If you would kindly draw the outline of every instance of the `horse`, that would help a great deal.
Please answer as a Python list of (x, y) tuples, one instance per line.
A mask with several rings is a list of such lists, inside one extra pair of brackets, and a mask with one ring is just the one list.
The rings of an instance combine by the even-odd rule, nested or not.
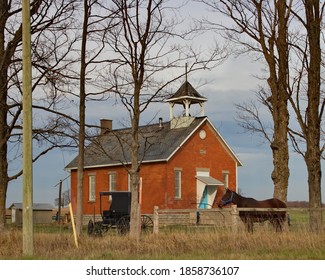
[[(269, 199), (260, 201), (250, 198), (244, 197), (231, 190), (227, 189), (225, 193), (218, 204), (219, 209), (220, 208), (231, 203), (235, 204), (239, 208), (287, 208), (286, 203), (276, 198)], [(253, 232), (253, 222), (263, 222), (267, 220), (270, 222), (277, 232), (283, 231), (283, 225), (286, 218), (286, 211), (239, 211), (239, 216), (243, 222), (246, 226), (248, 232)]]

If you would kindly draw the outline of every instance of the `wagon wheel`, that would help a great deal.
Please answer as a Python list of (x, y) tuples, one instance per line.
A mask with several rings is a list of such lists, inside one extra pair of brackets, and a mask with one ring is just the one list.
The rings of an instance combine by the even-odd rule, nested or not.
[[(127, 216), (123, 216), (122, 218), (118, 220), (117, 225), (117, 230), (120, 235), (123, 235), (130, 231), (130, 217), (128, 214)], [(141, 229), (143, 233), (147, 233), (152, 232), (153, 228), (153, 222), (151, 218), (149, 216), (145, 215), (141, 215)]]
[(94, 227), (94, 235), (97, 236), (102, 236), (103, 232), (103, 229), (102, 222), (95, 222)]
[(94, 224), (92, 220), (89, 220), (87, 229), (88, 235), (92, 235), (94, 232)]
[(149, 233), (153, 231), (153, 222), (151, 218), (149, 216), (145, 215), (141, 215), (141, 227), (142, 233)]
[(111, 225), (103, 224), (101, 224), (101, 232), (103, 233), (107, 233), (108, 231), (111, 227)]
[(123, 235), (127, 233), (128, 231), (129, 233), (130, 227), (130, 217), (131, 216), (127, 215), (122, 217), (117, 221), (116, 227), (117, 225), (117, 230), (120, 235)]

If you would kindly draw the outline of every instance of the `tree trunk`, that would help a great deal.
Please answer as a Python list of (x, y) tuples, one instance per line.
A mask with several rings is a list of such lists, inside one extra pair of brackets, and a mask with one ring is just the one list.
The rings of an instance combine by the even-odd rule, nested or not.
[(320, 85), (321, 81), (320, 76), (321, 58), (320, 35), (320, 25), (321, 21), (319, 11), (319, 0), (305, 1), (306, 18), (308, 39), (309, 43), (310, 57), (308, 73), (308, 88), (307, 93), (308, 97), (307, 118), (306, 153), (305, 157), (308, 173), (309, 196), (310, 218), (310, 227), (312, 231), (319, 231), (322, 227), (321, 194), (321, 163), (320, 140), (320, 132), (321, 134), (319, 110), (320, 102)]
[(7, 150), (7, 135), (8, 131), (7, 124), (7, 120), (6, 99), (7, 94), (6, 93), (6, 86), (1, 86), (7, 83), (2, 83), (3, 79), (3, 73), (0, 73), (0, 87), (1, 85), (0, 92), (0, 233), (5, 230), (6, 217), (5, 219), (6, 205), (6, 197), (9, 178), (8, 180), (8, 171)]
[(139, 173), (137, 170), (133, 170), (133, 168), (131, 168), (131, 203), (130, 224), (130, 238), (139, 241), (141, 236), (140, 218), (141, 214), (140, 212), (139, 197)]
[(131, 155), (132, 159), (131, 168), (131, 202), (130, 225), (130, 238), (139, 241), (141, 236), (140, 219), (139, 191), (139, 169), (138, 152), (139, 148), (138, 133), (138, 121), (134, 119), (132, 121), (132, 148)]
[(1, 64), (0, 73), (0, 233), (4, 231), (5, 227), (6, 220), (5, 216), (6, 208), (6, 197), (9, 179), (8, 178), (7, 144), (8, 137), (7, 114), (7, 64), (4, 60), (5, 58), (5, 35), (6, 16), (8, 13), (8, 5), (7, 1), (1, 1), (3, 2), (0, 6), (0, 15), (1, 13), (0, 22), (0, 66)]
[(274, 133), (271, 145), (273, 156), (273, 161), (274, 169), (271, 176), (274, 183), (274, 197), (287, 202), (287, 194), (288, 182), (290, 173), (289, 168), (288, 132), (289, 116), (287, 105), (289, 96), (287, 91), (288, 83), (288, 53), (287, 30), (286, 7), (286, 1), (277, 1), (275, 5), (275, 9), (278, 15), (278, 34), (273, 38), (278, 54), (278, 72), (276, 69), (277, 66), (273, 47), (271, 42), (270, 55), (268, 61), (270, 72), (269, 84), (272, 92), (271, 102), (272, 106), (272, 113), (274, 124)]
[(134, 96), (134, 107), (132, 119), (132, 129), (131, 158), (131, 202), (130, 225), (130, 238), (139, 241), (141, 236), (140, 217), (139, 192), (139, 177), (140, 169), (139, 165), (140, 165), (138, 156), (139, 150), (139, 131), (140, 107), (139, 103), (140, 99), (140, 95), (141, 87), (139, 83), (135, 83)]
[[(6, 169), (1, 169), (4, 168), (4, 164), (2, 164), (7, 162), (5, 160), (4, 162), (1, 158), (0, 161), (0, 235), (3, 231), (4, 233), (6, 222), (6, 196), (8, 183)], [(2, 159), (2, 151), (0, 151), (0, 156)]]
[(77, 182), (77, 195), (76, 216), (76, 228), (77, 236), (79, 237), (81, 233), (82, 229), (83, 211), (83, 185), (84, 179), (83, 181), (84, 171), (83, 173), (84, 165), (84, 133), (81, 128), (81, 126), (80, 125), (79, 136), (79, 148), (78, 161)]
[(290, 173), (288, 165), (289, 159), (288, 145), (287, 134), (287, 124), (285, 120), (285, 116), (282, 117), (283, 114), (279, 114), (278, 118), (283, 118), (283, 123), (274, 124), (278, 128), (275, 128), (274, 138), (271, 147), (273, 155), (273, 162), (274, 168), (271, 177), (273, 181), (274, 185), (274, 192), (273, 196), (283, 201), (287, 201), (287, 194), (288, 182)]
[(85, 116), (86, 104), (85, 106), (86, 98), (85, 84), (86, 72), (86, 66), (87, 68), (86, 59), (87, 33), (88, 33), (89, 6), (87, 0), (84, 0), (84, 14), (82, 36), (81, 56), (80, 77), (80, 91), (79, 118), (79, 140), (78, 147), (79, 151), (78, 156), (78, 161), (77, 184), (77, 199), (76, 222), (76, 231), (78, 236), (80, 236), (82, 230), (83, 212), (83, 201), (84, 165), (85, 134)]
[(316, 148), (317, 144), (315, 143), (313, 148), (308, 149), (309, 151), (307, 152), (308, 156), (306, 154), (306, 161), (308, 172), (309, 199), (309, 205), (310, 215), (309, 219), (310, 223), (310, 229), (316, 232), (322, 230), (322, 216), (321, 193), (321, 166), (320, 162), (319, 149), (317, 152)]

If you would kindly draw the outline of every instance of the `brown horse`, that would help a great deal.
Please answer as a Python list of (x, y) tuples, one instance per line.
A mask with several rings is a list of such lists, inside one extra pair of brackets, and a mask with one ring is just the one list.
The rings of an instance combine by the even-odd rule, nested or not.
[[(239, 208), (287, 208), (287, 204), (278, 199), (274, 198), (269, 199), (261, 201), (256, 200), (252, 198), (247, 198), (242, 196), (231, 190), (227, 189), (224, 195), (220, 201), (217, 207), (221, 208), (226, 205), (231, 203), (235, 204)], [(267, 220), (273, 225), (277, 232), (283, 230), (283, 225), (286, 218), (286, 211), (239, 211), (239, 216), (246, 226), (248, 232), (253, 232), (253, 222), (263, 222)]]

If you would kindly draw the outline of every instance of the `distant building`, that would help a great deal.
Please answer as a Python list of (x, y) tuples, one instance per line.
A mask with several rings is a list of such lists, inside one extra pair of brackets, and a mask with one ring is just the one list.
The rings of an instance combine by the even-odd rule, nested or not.
[[(52, 223), (52, 211), (53, 207), (51, 204), (39, 203), (34, 203), (33, 206), (33, 223), (38, 224), (43, 224)], [(22, 218), (23, 204), (21, 203), (13, 203), (9, 208), (11, 211), (11, 221), (12, 223), (17, 225), (22, 224), (23, 216)]]
[[(142, 196), (141, 213), (152, 213), (155, 205), (162, 209), (210, 208), (215, 207), (222, 195), (224, 186), (237, 191), (237, 166), (243, 166), (241, 162), (208, 118), (204, 114), (204, 103), (208, 100), (202, 96), (186, 81), (174, 95), (166, 100), (170, 106), (170, 121), (164, 122), (160, 118), (158, 123), (139, 127), (140, 152), (139, 156), (142, 160), (140, 171), (140, 176), (142, 180)], [(113, 129), (111, 120), (101, 120), (101, 133), (85, 150), (83, 209), (85, 215), (99, 214), (99, 191), (130, 191), (130, 177), (127, 169), (130, 168), (131, 158), (130, 154), (131, 132), (130, 128), (120, 129)], [(76, 210), (77, 184), (77, 169), (78, 159), (77, 157), (65, 167), (71, 172), (71, 197), (72, 205)], [(199, 105), (199, 116), (195, 117), (190, 115), (190, 109), (194, 105)], [(181, 116), (175, 116), (174, 107), (178, 105), (185, 109)], [(109, 200), (104, 203), (109, 204)]]

